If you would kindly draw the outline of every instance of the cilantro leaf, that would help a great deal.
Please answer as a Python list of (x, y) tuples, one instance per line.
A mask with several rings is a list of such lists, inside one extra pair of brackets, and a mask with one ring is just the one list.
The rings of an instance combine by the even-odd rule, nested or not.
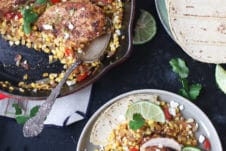
[(19, 106), (19, 105), (15, 103), (15, 104), (12, 105), (12, 107), (14, 107), (16, 112), (14, 113), (17, 115), (18, 115), (22, 114), (22, 110)]
[(25, 8), (21, 9), (21, 14), (22, 12), (24, 22), (23, 25), (23, 29), (25, 33), (25, 34), (29, 34), (31, 30), (31, 24), (37, 21), (38, 18), (38, 14), (33, 11), (32, 7), (28, 7), (30, 8)]
[(185, 91), (189, 91), (189, 87), (188, 80), (185, 78), (180, 78), (179, 81), (181, 82), (182, 86), (183, 87)]
[(23, 29), (25, 33), (25, 34), (29, 34), (31, 31), (31, 24), (26, 22), (25, 21), (23, 25)]
[(187, 92), (188, 91), (183, 88), (182, 88), (180, 89), (179, 90), (179, 94), (184, 97), (188, 99), (190, 99), (189, 93)]
[(17, 123), (19, 124), (23, 124), (30, 118), (28, 116), (17, 116), (16, 119)]
[(189, 73), (189, 70), (185, 63), (185, 61), (180, 58), (174, 58), (176, 59), (171, 59), (170, 62), (169, 62), (172, 68), (173, 72), (174, 72), (178, 74), (179, 74), (180, 78), (187, 78)]
[(45, 4), (49, 1), (47, 0), (36, 0), (36, 2), (34, 3), (39, 4)]
[(34, 117), (37, 113), (39, 111), (39, 107), (41, 106), (36, 106), (32, 108), (30, 112), (30, 117)]
[(199, 95), (202, 88), (201, 84), (193, 84), (190, 86), (189, 95), (191, 100), (196, 100)]
[(144, 125), (145, 121), (141, 114), (137, 113), (133, 115), (133, 119), (129, 122), (129, 128), (133, 130), (136, 130), (140, 128)]
[(199, 84), (193, 84), (190, 86), (187, 78), (189, 73), (189, 70), (187, 66), (186, 65), (185, 61), (180, 58), (174, 58), (176, 59), (171, 59), (169, 62), (172, 68), (173, 72), (177, 73), (179, 76), (180, 77), (179, 80), (181, 82), (182, 86), (183, 87), (179, 89), (179, 94), (184, 97), (190, 100), (196, 100), (199, 95), (202, 88), (203, 87)]

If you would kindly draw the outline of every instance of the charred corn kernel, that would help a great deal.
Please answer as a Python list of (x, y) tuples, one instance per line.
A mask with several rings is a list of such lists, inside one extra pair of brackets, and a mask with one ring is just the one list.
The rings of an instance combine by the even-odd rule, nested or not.
[(14, 87), (10, 86), (9, 89), (11, 91), (15, 90), (14, 89)]
[(26, 74), (23, 76), (23, 80), (27, 80), (28, 78), (28, 74)]
[(44, 77), (48, 77), (50, 75), (47, 73), (43, 73), (42, 76)]
[(24, 92), (26, 91), (22, 88), (19, 88), (19, 91), (23, 93)]

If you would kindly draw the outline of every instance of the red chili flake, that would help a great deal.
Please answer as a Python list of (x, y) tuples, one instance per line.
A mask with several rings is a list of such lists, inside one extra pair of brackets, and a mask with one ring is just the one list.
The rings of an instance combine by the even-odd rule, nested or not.
[(130, 148), (130, 150), (128, 151), (140, 151), (136, 148)]
[(167, 120), (171, 120), (172, 118), (172, 117), (169, 112), (169, 108), (168, 107), (164, 107), (163, 110), (164, 113)]
[(208, 150), (209, 151), (211, 149), (211, 145), (209, 139), (207, 138), (206, 137), (203, 143), (204, 149)]
[(89, 73), (88, 75), (88, 72), (84, 72), (86, 73), (83, 73), (77, 76), (76, 79), (79, 83), (81, 81), (88, 77)]
[(74, 53), (72, 49), (66, 48), (65, 51), (65, 55), (66, 57), (73, 56), (74, 56)]
[(61, 0), (51, 0), (51, 3), (54, 4), (61, 2)]

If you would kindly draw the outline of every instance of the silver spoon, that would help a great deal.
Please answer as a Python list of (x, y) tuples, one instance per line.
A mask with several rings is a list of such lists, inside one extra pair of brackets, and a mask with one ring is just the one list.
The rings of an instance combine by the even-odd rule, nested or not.
[(110, 40), (111, 35), (112, 34), (108, 33), (93, 40), (87, 49), (85, 54), (81, 55), (76, 62), (72, 64), (70, 68), (68, 69), (67, 70), (63, 78), (59, 83), (51, 92), (51, 93), (44, 103), (40, 106), (39, 111), (36, 115), (28, 120), (24, 125), (23, 129), (23, 133), (24, 137), (33, 137), (39, 135), (42, 131), (44, 127), (44, 122), (46, 118), (51, 110), (54, 103), (57, 97), (60, 93), (60, 91), (65, 82), (69, 76), (76, 67), (83, 62), (92, 62), (98, 60), (103, 54), (107, 47)]

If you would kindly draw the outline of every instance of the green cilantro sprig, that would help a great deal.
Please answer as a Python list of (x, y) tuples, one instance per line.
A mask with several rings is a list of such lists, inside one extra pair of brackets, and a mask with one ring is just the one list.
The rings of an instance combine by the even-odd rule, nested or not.
[(145, 123), (145, 121), (141, 114), (137, 113), (133, 115), (133, 119), (129, 121), (129, 128), (133, 130), (136, 130), (141, 128)]
[(38, 20), (39, 14), (34, 10), (38, 8), (35, 7), (41, 7), (42, 5), (46, 5), (48, 4), (48, 0), (36, 0), (34, 4), (30, 6), (28, 5), (24, 6), (21, 10), (21, 11), (23, 18), (23, 32), (24, 30), (25, 34), (29, 34), (31, 32), (31, 28), (32, 24), (36, 22)]
[(16, 120), (18, 124), (23, 124), (29, 119), (35, 116), (39, 110), (39, 107), (41, 106), (37, 106), (33, 107), (30, 111), (30, 114), (28, 115), (22, 115), (22, 111), (21, 107), (17, 104), (13, 104), (12, 106), (14, 107), (16, 112), (15, 111), (16, 116)]
[(179, 89), (179, 94), (190, 100), (196, 100), (200, 93), (202, 88), (201, 84), (195, 84), (189, 85), (188, 79), (187, 78), (189, 74), (189, 69), (186, 65), (185, 61), (180, 58), (174, 58), (176, 59), (171, 59), (170, 62), (169, 62), (172, 68), (173, 72), (177, 73), (179, 76), (179, 80), (181, 83), (183, 88)]

